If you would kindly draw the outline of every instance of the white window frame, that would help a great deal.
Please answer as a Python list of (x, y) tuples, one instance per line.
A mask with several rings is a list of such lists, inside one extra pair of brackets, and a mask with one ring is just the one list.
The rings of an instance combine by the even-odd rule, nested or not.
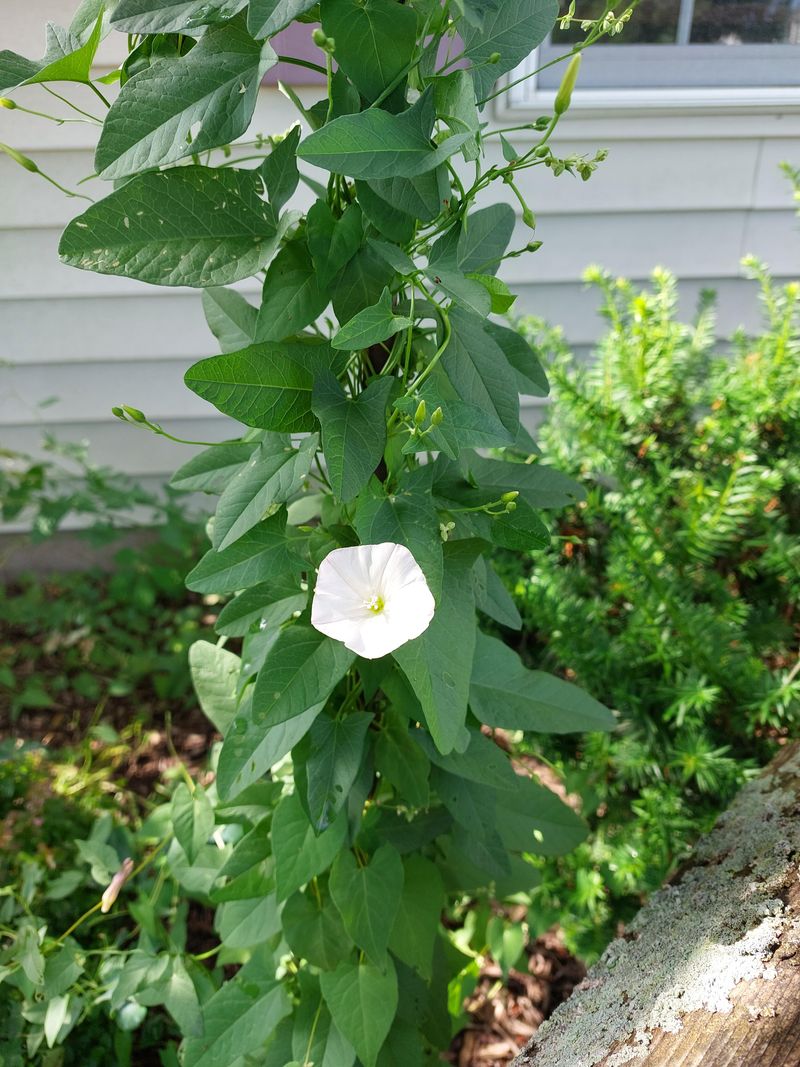
[[(644, 88), (640, 87), (598, 88), (581, 89), (580, 82), (573, 95), (570, 115), (588, 117), (617, 116), (621, 113), (683, 113), (712, 114), (716, 113), (773, 114), (777, 111), (800, 113), (800, 84), (787, 86), (683, 87)], [(537, 48), (507, 78), (508, 89), (497, 101), (496, 118), (527, 118), (546, 113), (552, 106), (556, 89), (541, 87), (539, 75), (534, 73), (543, 63), (541, 48)], [(640, 47), (681, 48), (685, 46), (665, 44), (660, 46), (614, 45), (608, 47), (636, 49)], [(798, 54), (798, 78), (800, 83), (800, 46), (760, 45), (755, 47), (796, 47)], [(622, 61), (626, 52), (621, 51), (619, 57)], [(703, 49), (703, 45), (686, 46)], [(513, 84), (524, 76), (524, 81)], [(735, 48), (748, 46), (729, 46)]]

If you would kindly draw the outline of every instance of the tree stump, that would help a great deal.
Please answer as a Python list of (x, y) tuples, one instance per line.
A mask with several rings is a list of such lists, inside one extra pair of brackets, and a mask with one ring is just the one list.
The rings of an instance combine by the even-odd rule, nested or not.
[(787, 746), (758, 779), (746, 785), (675, 877), (641, 910), (623, 937), (612, 942), (584, 980), (540, 1029), (512, 1067), (754, 1067), (800, 1067), (800, 742)]

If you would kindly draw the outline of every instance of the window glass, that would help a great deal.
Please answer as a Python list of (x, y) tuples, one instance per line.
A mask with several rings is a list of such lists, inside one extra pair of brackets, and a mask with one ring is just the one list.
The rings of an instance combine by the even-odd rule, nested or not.
[[(603, 44), (666, 44), (675, 43), (680, 9), (680, 0), (646, 0), (636, 10), (621, 36), (603, 38)], [(566, 30), (555, 27), (552, 33), (552, 42), (555, 46), (569, 44), (582, 40), (585, 36), (578, 22), (573, 22)], [(604, 0), (577, 0), (575, 14), (578, 19), (597, 19), (603, 15), (605, 8)], [(568, 3), (562, 3), (562, 14), (566, 13)]]
[(730, 44), (757, 43), (800, 43), (800, 7), (789, 0), (695, 0), (690, 39), (691, 43)]

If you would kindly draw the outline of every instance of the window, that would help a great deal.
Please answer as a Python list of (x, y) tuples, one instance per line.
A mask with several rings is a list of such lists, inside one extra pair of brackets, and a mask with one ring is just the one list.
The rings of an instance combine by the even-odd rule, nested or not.
[[(620, 37), (608, 38), (586, 50), (579, 84), (586, 104), (609, 102), (611, 91), (628, 90), (627, 95), (658, 104), (660, 95), (664, 104), (718, 99), (757, 101), (759, 97), (800, 102), (800, 0), (643, 0)], [(548, 39), (514, 77), (543, 66), (564, 53), (582, 36), (578, 22), (563, 30), (557, 27)], [(564, 68), (559, 64), (542, 71), (512, 92), (511, 105), (524, 106), (534, 103), (538, 94), (556, 91)], [(578, 0), (576, 14), (586, 19), (600, 16), (604, 9), (603, 0)]]

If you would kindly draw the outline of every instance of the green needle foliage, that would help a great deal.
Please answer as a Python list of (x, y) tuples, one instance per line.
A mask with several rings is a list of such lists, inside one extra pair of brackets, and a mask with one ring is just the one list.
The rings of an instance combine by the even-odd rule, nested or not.
[[(186, 579), (189, 589), (206, 597), (235, 597), (218, 618), (219, 641), (195, 643), (189, 657), (199, 702), (222, 736), (210, 786), (187, 781), (148, 820), (135, 844), (153, 835), (159, 888), (136, 913), (136, 935), (117, 943), (117, 968), (107, 972), (106, 1010), (129, 1030), (152, 1008), (165, 1009), (181, 1032), (183, 1067), (232, 1067), (243, 1063), (381, 1067), (430, 1063), (448, 1045), (476, 959), (439, 922), (443, 910), (481, 901), (477, 940), (513, 963), (523, 944), (489, 919), (487, 902), (529, 890), (536, 876), (524, 856), (567, 852), (583, 838), (586, 826), (570, 807), (532, 779), (515, 773), (508, 755), (481, 732), (482, 723), (562, 732), (611, 729), (611, 713), (567, 682), (527, 672), (511, 649), (479, 632), (478, 622), (514, 620), (514, 606), (487, 558), (494, 546), (530, 551), (549, 541), (541, 510), (581, 499), (582, 489), (550, 467), (522, 462), (535, 448), (519, 421), (519, 388), (548, 389), (535, 353), (513, 331), (486, 322), (514, 300), (496, 274), (503, 261), (539, 247), (514, 243), (515, 211), (491, 200), (505, 184), (521, 202), (523, 225), (535, 225), (514, 176), (534, 166), (589, 177), (601, 157), (559, 159), (548, 144), (578, 74), (573, 62), (552, 113), (530, 124), (531, 140), (519, 154), (500, 141), (496, 163), (485, 109), (498, 80), (545, 38), (557, 20), (557, 0), (321, 0), (117, 0), (85, 0), (69, 31), (50, 31), (74, 61), (55, 74), (87, 83), (95, 46), (107, 28), (128, 34), (129, 55), (117, 75), (121, 88), (103, 120), (94, 169), (109, 191), (69, 224), (60, 243), (61, 260), (74, 267), (159, 285), (201, 288), (205, 312), (222, 354), (198, 361), (185, 375), (188, 388), (243, 425), (240, 438), (202, 451), (176, 474), (174, 485), (219, 496), (206, 552)], [(384, 542), (405, 546), (418, 562), (436, 604), (429, 628), (381, 658), (363, 659), (310, 624), (317, 569), (333, 550)], [(4, 983), (23, 999), (28, 1050), (61, 1044), (89, 1006), (78, 990), (66, 986), (43, 1012), (48, 963), (58, 970), (66, 948), (50, 927), (27, 920), (0, 959)], [(231, 147), (249, 127), (262, 74), (277, 60), (269, 39), (292, 21), (311, 22), (327, 91), (309, 108), (287, 87), (304, 125)], [(184, 956), (185, 901), (213, 908), (216, 943), (207, 968)], [(0, 55), (2, 90), (55, 76), (53, 43), (41, 64), (6, 51)], [(628, 10), (588, 23), (577, 51), (625, 23)], [(121, 407), (114, 414), (153, 432), (170, 436), (135, 408)], [(286, 207), (301, 180), (315, 199), (305, 213)], [(249, 277), (263, 287), (257, 306), (229, 286)]]
[[(715, 351), (712, 301), (706, 296), (695, 323), (685, 324), (677, 316), (675, 280), (659, 270), (645, 292), (593, 268), (587, 278), (601, 289), (608, 329), (590, 366), (575, 363), (557, 334), (531, 319), (522, 323), (523, 334), (549, 355), (555, 412), (541, 433), (545, 457), (580, 480), (587, 497), (557, 520), (555, 550), (532, 558), (528, 576), (516, 584), (516, 601), (531, 638), (531, 658), (574, 678), (620, 713), (621, 730), (610, 736), (595, 733), (579, 742), (528, 739), (566, 772), (568, 787), (581, 795), (594, 830), (588, 841), (564, 860), (544, 863), (533, 914), (543, 926), (559, 921), (575, 950), (590, 958), (640, 905), (641, 895), (657, 887), (757, 764), (765, 762), (779, 740), (796, 730), (800, 708), (797, 633), (800, 581), (800, 285), (777, 286), (757, 261), (744, 264), (760, 285), (765, 327), (758, 337), (737, 333), (728, 352)], [(512, 582), (519, 572), (516, 559), (507, 566)]]

